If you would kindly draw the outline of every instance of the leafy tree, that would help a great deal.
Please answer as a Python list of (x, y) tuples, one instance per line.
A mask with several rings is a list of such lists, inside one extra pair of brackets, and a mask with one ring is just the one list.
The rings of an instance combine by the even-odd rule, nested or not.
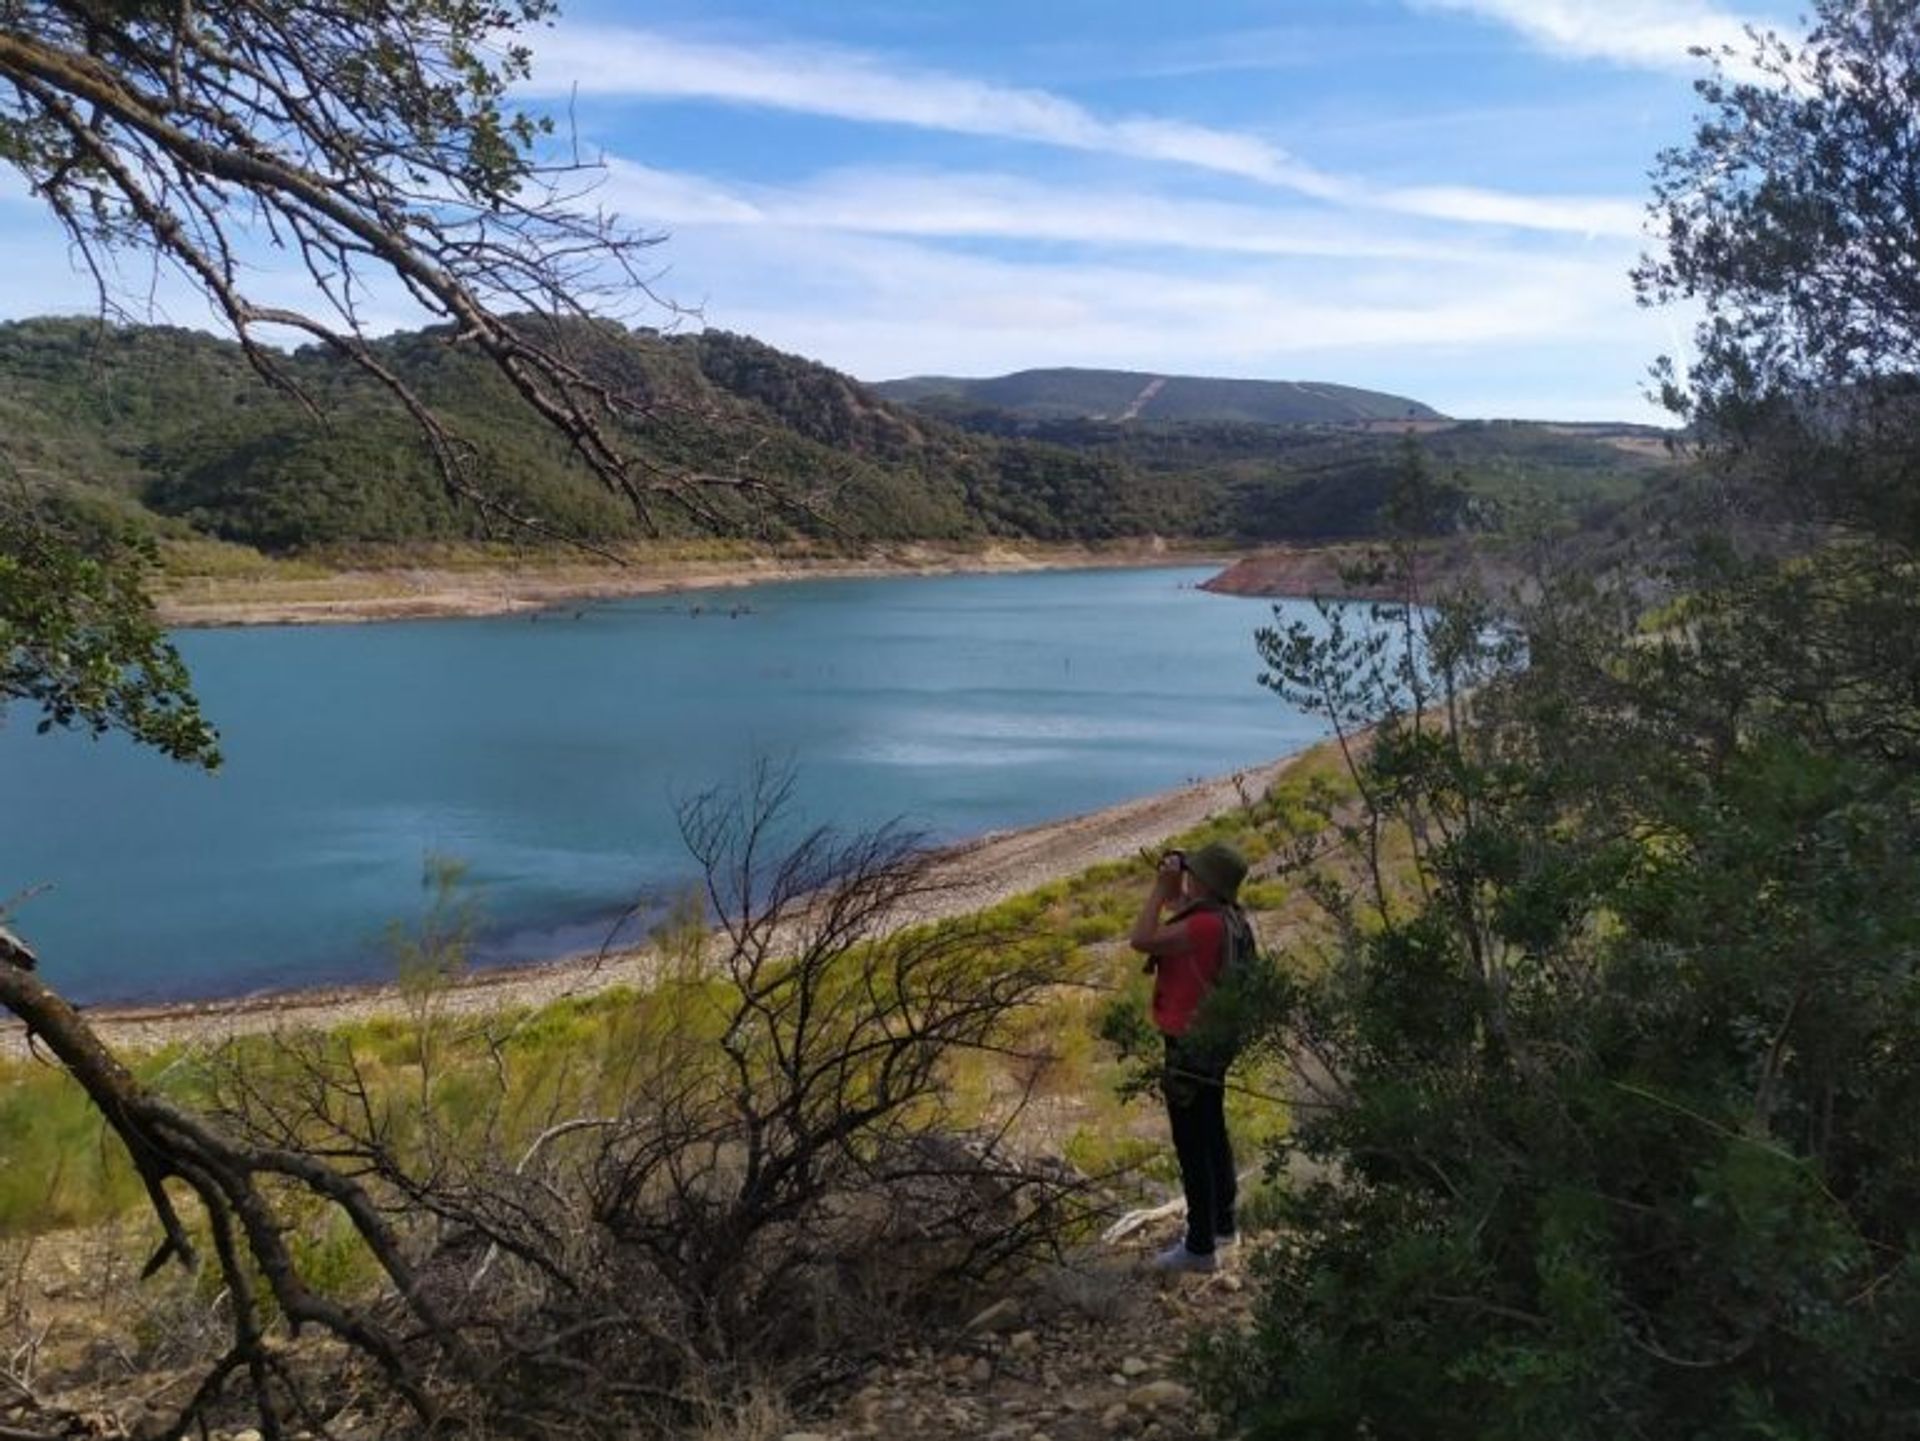
[(140, 581), (152, 558), (152, 542), (113, 520), (15, 490), (0, 495), (0, 716), (10, 702), (26, 701), (42, 710), (38, 728), (73, 727), (99, 734), (116, 729), (172, 758), (214, 769), (220, 762), (217, 739), (190, 692), (185, 666), (155, 620)]
[(1695, 145), (1664, 158), (1658, 200), (1673, 243), (1642, 271), (1656, 295), (1693, 294), (1707, 309), (1688, 408), (1712, 443), (1708, 517), (1724, 523), (1669, 579), (1671, 602), (1648, 618), (1640, 577), (1563, 577), (1505, 617), (1472, 602), (1390, 608), (1398, 645), (1339, 624), (1262, 635), (1275, 688), (1321, 707), (1350, 737), (1362, 799), (1312, 883), (1332, 921), (1324, 954), (1301, 957), (1269, 1017), (1272, 1044), (1297, 1059), (1308, 1103), (1290, 1145), (1321, 1177), (1290, 1192), (1251, 1337), (1215, 1343), (1208, 1371), (1221, 1405), (1254, 1437), (1906, 1437), (1920, 1427), (1920, 1162), (1920, 704), (1915, 530), (1897, 482), (1917, 465), (1908, 401), (1920, 316), (1907, 302), (1920, 248), (1897, 183), (1915, 172), (1916, 6), (1829, 0), (1804, 48), (1760, 41), (1761, 82), (1709, 81)]
[(1690, 144), (1664, 152), (1655, 173), (1654, 218), (1665, 239), (1664, 252), (1642, 262), (1634, 278), (1644, 301), (1696, 300), (1705, 309), (1686, 376), (1663, 361), (1666, 400), (1735, 457), (1762, 452), (1745, 504), (1765, 502), (1809, 518), (1920, 537), (1915, 436), (1920, 420), (1920, 203), (1920, 7), (1911, 0), (1819, 0), (1807, 41), (1796, 47), (1772, 35), (1757, 41), (1751, 63), (1734, 79), (1723, 68), (1697, 86), (1705, 108)]

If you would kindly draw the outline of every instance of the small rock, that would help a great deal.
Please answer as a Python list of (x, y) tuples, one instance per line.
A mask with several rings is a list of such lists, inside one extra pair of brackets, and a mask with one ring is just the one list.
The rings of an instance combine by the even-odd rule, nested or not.
[(231, 1433), (231, 1441), (262, 1441), (261, 1432), (255, 1428), (245, 1428)]
[(1140, 1376), (1152, 1369), (1148, 1362), (1136, 1356), (1128, 1356), (1121, 1361), (1120, 1370), (1125, 1377), (1132, 1378)]
[(966, 1329), (972, 1332), (1002, 1332), (1012, 1330), (1019, 1320), (1020, 1310), (1019, 1303), (1012, 1298), (1003, 1298), (977, 1314), (968, 1323)]
[(1244, 1289), (1244, 1281), (1239, 1275), (1229, 1272), (1219, 1275), (1219, 1285), (1228, 1292), (1238, 1293)]
[(968, 1371), (968, 1375), (971, 1381), (979, 1385), (985, 1385), (993, 1379), (994, 1371), (992, 1363), (989, 1358), (982, 1356), (975, 1359)]
[(1146, 1383), (1133, 1389), (1128, 1396), (1128, 1402), (1133, 1406), (1148, 1410), (1186, 1405), (1192, 1400), (1192, 1394), (1187, 1387), (1176, 1382), (1162, 1379)]
[(813, 1432), (789, 1432), (782, 1437), (782, 1441), (831, 1441), (830, 1437), (823, 1433)]
[(1122, 1401), (1109, 1406), (1101, 1417), (1101, 1425), (1108, 1433), (1117, 1433), (1129, 1428), (1132, 1423), (1132, 1416), (1126, 1403)]
[(1033, 1330), (1015, 1332), (1008, 1341), (1008, 1350), (1014, 1354), (1024, 1354), (1034, 1351), (1038, 1344), (1037, 1338)]
[(1115, 1386), (1124, 1388), (1127, 1384), (1127, 1377), (1117, 1371), (1109, 1374), (1107, 1378), (1109, 1382)]

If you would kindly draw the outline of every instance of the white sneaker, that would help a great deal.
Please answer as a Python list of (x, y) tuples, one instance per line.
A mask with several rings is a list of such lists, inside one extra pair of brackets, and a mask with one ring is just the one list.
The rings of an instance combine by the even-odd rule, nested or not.
[(1187, 1248), (1182, 1238), (1155, 1255), (1152, 1263), (1155, 1270), (1172, 1273), (1213, 1273), (1219, 1268), (1217, 1255), (1196, 1253)]

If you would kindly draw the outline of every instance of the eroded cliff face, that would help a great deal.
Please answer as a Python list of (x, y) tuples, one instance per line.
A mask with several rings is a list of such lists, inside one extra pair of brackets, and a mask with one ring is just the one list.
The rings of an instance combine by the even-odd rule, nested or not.
[[(1248, 554), (1202, 585), (1201, 589), (1230, 595), (1305, 598), (1400, 599), (1405, 591), (1397, 577), (1380, 575), (1385, 552), (1362, 544), (1321, 547), (1280, 547)], [(1502, 591), (1520, 578), (1516, 559), (1482, 545), (1459, 539), (1422, 547), (1416, 554), (1416, 578), (1421, 592), (1429, 596), (1470, 583)]]

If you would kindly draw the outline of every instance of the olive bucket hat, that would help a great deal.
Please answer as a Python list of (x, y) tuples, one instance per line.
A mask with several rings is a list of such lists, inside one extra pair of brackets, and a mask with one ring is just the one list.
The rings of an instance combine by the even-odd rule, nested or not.
[(1248, 871), (1247, 861), (1233, 847), (1214, 841), (1188, 854), (1185, 861), (1187, 870), (1214, 896), (1230, 903), (1236, 900), (1238, 890)]

